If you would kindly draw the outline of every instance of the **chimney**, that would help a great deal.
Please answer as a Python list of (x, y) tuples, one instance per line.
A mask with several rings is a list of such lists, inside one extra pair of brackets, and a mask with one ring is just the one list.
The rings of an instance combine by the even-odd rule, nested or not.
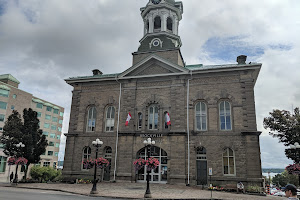
[(98, 75), (102, 75), (103, 73), (99, 70), (98, 69), (94, 69), (93, 71), (92, 69), (93, 75), (93, 76)]
[(246, 64), (246, 62), (247, 56), (245, 55), (240, 55), (239, 57), (238, 55), (236, 62), (237, 60), (238, 64)]

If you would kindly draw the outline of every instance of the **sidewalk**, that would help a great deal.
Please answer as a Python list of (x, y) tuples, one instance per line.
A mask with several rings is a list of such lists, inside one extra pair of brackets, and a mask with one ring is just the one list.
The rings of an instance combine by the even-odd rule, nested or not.
[[(211, 195), (211, 191), (203, 190), (199, 187), (193, 186), (188, 187), (183, 185), (157, 184), (150, 184), (150, 188), (152, 196), (152, 199), (210, 199)], [(146, 188), (146, 183), (130, 183), (126, 182), (110, 183), (102, 182), (97, 184), (98, 194), (92, 196), (111, 197), (129, 199), (144, 199), (144, 195)], [(89, 195), (93, 184), (71, 184), (53, 183), (49, 184), (45, 183), (21, 183), (16, 187), (21, 188), (27, 188), (36, 189), (53, 190), (85, 195)], [(261, 196), (241, 194), (232, 193), (228, 192), (221, 192), (213, 191), (213, 199), (248, 200), (281, 200), (286, 199), (282, 197), (266, 196)], [(13, 187), (9, 184), (0, 184), (0, 187)]]

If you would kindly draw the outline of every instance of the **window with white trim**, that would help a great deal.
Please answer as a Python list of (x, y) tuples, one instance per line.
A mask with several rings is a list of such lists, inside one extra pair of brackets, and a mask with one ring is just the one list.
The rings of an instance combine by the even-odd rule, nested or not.
[(115, 112), (115, 108), (113, 106), (109, 106), (107, 109), (106, 113), (106, 117), (105, 130), (108, 131), (113, 131), (114, 129), (114, 124)]
[(158, 128), (158, 106), (156, 105), (152, 105), (149, 107), (148, 122), (148, 129), (151, 130), (157, 130)]
[[(91, 157), (91, 148), (89, 147), (85, 147), (83, 150), (82, 158), (82, 162), (90, 159)], [(82, 169), (87, 169), (83, 164), (82, 165)]]
[(221, 103), (220, 101), (219, 108), (220, 124), (220, 130), (230, 130), (232, 129), (231, 122), (231, 107), (230, 103), (226, 101), (222, 101)]
[(196, 129), (198, 131), (206, 131), (207, 129), (207, 107), (205, 103), (203, 102), (198, 102), (195, 106)]
[(87, 131), (91, 132), (95, 131), (96, 115), (96, 108), (94, 107), (90, 107), (88, 111), (87, 120)]
[(226, 175), (235, 175), (235, 158), (233, 150), (229, 148), (225, 148), (227, 149), (224, 149), (223, 154), (223, 174)]
[(50, 162), (46, 161), (44, 162), (43, 163), (43, 167), (46, 167), (50, 166)]

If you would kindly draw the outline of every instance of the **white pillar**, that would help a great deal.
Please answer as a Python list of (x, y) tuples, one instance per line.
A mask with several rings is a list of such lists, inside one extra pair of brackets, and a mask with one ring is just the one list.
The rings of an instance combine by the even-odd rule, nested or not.
[(153, 31), (154, 27), (153, 15), (151, 13), (148, 17), (149, 23), (149, 31), (147, 32), (152, 33), (153, 33), (154, 29)]
[(174, 23), (173, 33), (176, 35), (178, 35), (178, 24), (179, 22), (176, 16), (174, 19), (173, 25)]
[(167, 21), (166, 23), (167, 18), (166, 14), (168, 14), (166, 12), (162, 12), (161, 25), (161, 31), (166, 31), (167, 29)]
[(146, 32), (150, 30), (146, 30), (150, 27), (147, 27), (147, 19), (144, 19), (144, 35), (145, 35), (148, 33)]

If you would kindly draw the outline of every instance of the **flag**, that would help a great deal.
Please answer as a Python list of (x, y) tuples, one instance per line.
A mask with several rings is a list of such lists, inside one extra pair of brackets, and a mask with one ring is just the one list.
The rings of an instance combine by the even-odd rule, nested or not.
[(165, 116), (165, 117), (167, 124), (167, 125), (171, 125), (170, 117), (168, 111)]
[(128, 124), (131, 118), (131, 115), (129, 111), (126, 121), (125, 126), (128, 126)]

